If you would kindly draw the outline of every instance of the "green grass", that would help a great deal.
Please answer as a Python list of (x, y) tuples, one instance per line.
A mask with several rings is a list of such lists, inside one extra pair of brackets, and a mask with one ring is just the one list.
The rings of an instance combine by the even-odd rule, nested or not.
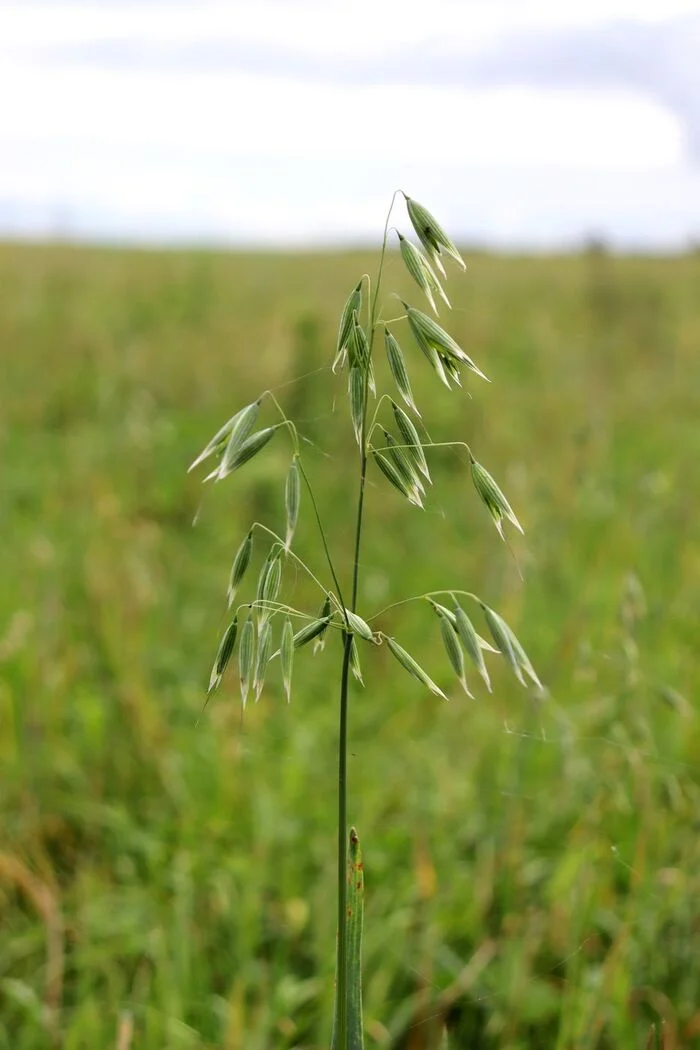
[[(311, 442), (305, 461), (320, 494), (334, 551), (349, 551), (354, 500), (353, 440), (340, 378), (316, 371), (332, 358), (338, 315), (348, 291), (376, 256), (175, 254), (8, 246), (0, 248), (0, 521), (0, 1050), (114, 1047), (122, 1011), (133, 1014), (133, 1047), (262, 1050), (327, 1047), (333, 993), (336, 721), (339, 643), (297, 656), (292, 705), (275, 678), (242, 722), (233, 675), (196, 726), (224, 612), (229, 562), (253, 517), (281, 529), (289, 448), (280, 440), (207, 499), (193, 530), (202, 485), (184, 469), (213, 431), (237, 408), (271, 385)], [(510, 619), (552, 695), (541, 706), (493, 662), (495, 694), (440, 702), (407, 677), (384, 651), (364, 655), (366, 689), (351, 694), (351, 820), (360, 830), (366, 870), (365, 1001), (368, 1046), (424, 1050), (446, 1017), (455, 1047), (566, 1049), (644, 1047), (650, 1023), (662, 1019), (684, 1046), (699, 1034), (700, 738), (693, 700), (697, 693), (700, 461), (700, 259), (472, 258), (466, 278), (451, 281), (451, 330), (494, 382), (469, 384), (474, 400), (446, 395), (416, 351), (408, 366), (433, 439), (463, 437), (504, 488), (527, 533), (517, 545), (525, 586), (473, 492), (467, 468), (448, 452), (433, 458), (435, 485), (422, 514), (371, 474), (360, 608), (365, 616), (400, 598), (462, 580)], [(453, 681), (430, 610), (408, 604), (381, 621), (445, 688)], [(324, 573), (310, 514), (303, 514), (298, 552)], [(297, 604), (318, 602), (303, 578), (288, 578), (286, 595)], [(395, 259), (387, 286), (409, 288)]]

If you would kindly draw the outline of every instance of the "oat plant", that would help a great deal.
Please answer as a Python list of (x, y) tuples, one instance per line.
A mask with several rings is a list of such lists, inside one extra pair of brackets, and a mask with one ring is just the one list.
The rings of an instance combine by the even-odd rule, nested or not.
[[(463, 441), (433, 442), (422, 418), (410, 378), (422, 354), (435, 378), (452, 391), (468, 376), (488, 381), (482, 369), (430, 314), (396, 296), (388, 299), (393, 315), (388, 321), (380, 300), (390, 238), (396, 236), (402, 261), (433, 315), (451, 306), (445, 290), (446, 264), (466, 269), (455, 245), (429, 211), (402, 191), (395, 192), (387, 217), (376, 277), (360, 276), (341, 312), (336, 346), (328, 365), (347, 391), (347, 421), (357, 446), (357, 497), (352, 550), (332, 553), (323, 521), (322, 508), (304, 464), (299, 430), (270, 390), (239, 410), (211, 439), (189, 469), (210, 463), (205, 481), (219, 483), (228, 479), (275, 440), (289, 443), (290, 463), (284, 489), (285, 522), (275, 530), (263, 522), (253, 522), (234, 555), (228, 583), (229, 624), (222, 635), (211, 673), (207, 698), (218, 688), (235, 653), (242, 705), (260, 698), (269, 669), (278, 675), (288, 702), (292, 697), (294, 663), (312, 650), (317, 652), (332, 635), (340, 641), (337, 848), (337, 938), (335, 1004), (330, 1050), (360, 1050), (363, 1046), (361, 963), (363, 872), (358, 834), (348, 823), (347, 755), (349, 675), (363, 682), (362, 665), (376, 647), (386, 647), (401, 668), (439, 698), (449, 698), (398, 639), (382, 631), (382, 614), (357, 608), (368, 473), (373, 472), (378, 483), (393, 487), (415, 508), (423, 508), (431, 486), (430, 459), (450, 449), (460, 454), (475, 491), (504, 542), (507, 524), (522, 532), (520, 522), (493, 476)], [(480, 597), (451, 580), (443, 590), (404, 599), (423, 603), (459, 685), (471, 697), (472, 670), (491, 691), (486, 655), (501, 655), (521, 684), (541, 685), (525, 650), (505, 620)], [(319, 530), (319, 564), (309, 565), (294, 552), (294, 535), (302, 502), (307, 500)], [(316, 609), (297, 609), (284, 600), (284, 573), (291, 565), (307, 574), (319, 591)], [(389, 225), (398, 196), (402, 197), (417, 244)], [(374, 365), (379, 354), (385, 355), (392, 384), (387, 392), (377, 390)], [(263, 557), (255, 586), (244, 599), (238, 597), (256, 557)], [(490, 642), (477, 629), (480, 619), (485, 626)]]

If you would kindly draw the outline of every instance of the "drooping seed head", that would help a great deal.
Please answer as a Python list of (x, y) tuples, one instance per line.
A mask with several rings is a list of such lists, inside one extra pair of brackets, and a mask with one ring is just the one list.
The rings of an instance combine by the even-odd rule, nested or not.
[(387, 456), (392, 462), (410, 490), (415, 489), (419, 497), (425, 496), (425, 490), (416, 468), (415, 461), (409, 454), (407, 449), (398, 444), (389, 432), (382, 428), (387, 448)]
[(368, 641), (373, 641), (373, 632), (365, 620), (351, 610), (345, 609), (345, 615), (351, 631)]
[(255, 695), (255, 702), (257, 703), (263, 688), (266, 670), (270, 654), (272, 631), (270, 622), (266, 621), (261, 627), (259, 633), (257, 652), (256, 656), (253, 686)]
[(353, 326), (353, 315), (359, 315), (361, 308), (361, 295), (362, 281), (360, 281), (350, 294), (346, 302), (341, 316), (336, 349), (336, 356), (331, 369), (335, 373), (339, 367), (342, 367), (346, 359), (348, 342)]
[(522, 645), (510, 626), (506, 622), (499, 614), (494, 613), (502, 629), (505, 633), (510, 643), (512, 652), (519, 667), (538, 689), (543, 690), (543, 685)]
[(498, 654), (501, 652), (494, 646), (486, 639), (482, 636), (477, 633), (477, 639), (480, 647), (483, 652)]
[(253, 548), (253, 529), (251, 528), (238, 549), (234, 558), (230, 574), (227, 595), (229, 609), (233, 603), (237, 589), (241, 582), (249, 565)]
[(239, 654), (238, 658), (242, 706), (245, 708), (250, 687), (255, 647), (255, 629), (253, 621), (249, 616), (241, 630), (239, 646)]
[(433, 368), (441, 382), (446, 386), (448, 390), (452, 389), (451, 383), (453, 382), (460, 386), (462, 385), (458, 367), (454, 362), (440, 354), (432, 347), (428, 347), (430, 352), (428, 356)]
[(281, 550), (278, 546), (274, 555), (269, 563), (263, 584), (261, 597), (263, 604), (260, 615), (260, 622), (261, 624), (267, 620), (271, 614), (271, 606), (276, 600), (280, 589), (282, 568), (281, 557)]
[(412, 503), (422, 509), (423, 505), (420, 495), (415, 488), (410, 488), (405, 481), (392, 462), (382, 453), (372, 448), (372, 455), (377, 465), (385, 476), (394, 487)]
[(428, 210), (410, 197), (406, 197), (407, 210), (410, 220), (417, 235), (431, 258), (433, 258), (441, 272), (445, 274), (440, 258), (441, 253), (443, 250), (456, 261), (463, 271), (467, 267), (455, 245), (437, 221)]
[(489, 674), (483, 656), (482, 647), (478, 636), (469, 617), (458, 603), (453, 594), (452, 598), (455, 603), (454, 612), (454, 621), (458, 636), (465, 650), (481, 676), (490, 692), (492, 688)]
[(525, 682), (520, 665), (512, 645), (512, 633), (503, 619), (497, 613), (482, 602), (481, 607), (491, 634), (498, 649), (506, 659), (517, 679), (525, 686)]
[(286, 477), (285, 490), (286, 530), (285, 549), (289, 551), (298, 519), (301, 490), (299, 465), (295, 454)]
[(464, 365), (484, 380), (489, 381), (487, 377), (449, 334), (427, 315), (401, 300), (406, 312), (410, 328), (420, 348), (429, 356), (427, 348), (431, 348), (445, 359)]
[(358, 682), (364, 687), (364, 682), (359, 657), (357, 644), (354, 635), (351, 640), (351, 667), (353, 675)]
[(326, 594), (323, 604), (319, 613), (319, 620), (326, 620), (326, 625), (315, 638), (313, 650), (314, 655), (323, 650), (325, 646), (327, 634), (327, 627), (330, 622), (331, 616), (331, 610), (332, 604), (330, 594)]
[(284, 622), (280, 646), (280, 656), (284, 691), (288, 702), (291, 700), (291, 688), (294, 648), (294, 634), (292, 625), (289, 617), (286, 617)]
[(348, 347), (350, 358), (350, 365), (359, 365), (362, 369), (366, 368), (369, 358), (369, 347), (365, 331), (360, 324), (357, 314), (353, 315), (351, 330), (348, 342)]
[(438, 617), (440, 626), (442, 641), (449, 660), (466, 694), (473, 698), (466, 679), (463, 653), (460, 644), (456, 629), (455, 617), (452, 611), (429, 597), (428, 600)]
[(211, 672), (207, 697), (219, 686), (227, 666), (234, 651), (238, 626), (238, 619), (236, 615), (222, 636)]
[(247, 441), (252, 433), (259, 413), (260, 402), (256, 401), (245, 408), (239, 414), (234, 425), (231, 430), (219, 469), (219, 479), (225, 478), (238, 464), (236, 461), (241, 451), (246, 445)]
[(359, 366), (355, 365), (350, 368), (349, 381), (349, 393), (351, 417), (354, 433), (358, 446), (362, 449), (363, 430), (365, 407), (365, 383), (362, 370)]
[(466, 680), (463, 653), (454, 627), (448, 617), (440, 616), (439, 621), (443, 645), (451, 665), (463, 689), (468, 696), (473, 697)]
[(404, 669), (436, 695), (446, 700), (448, 699), (444, 693), (423, 669), (414, 659), (393, 637), (383, 636), (387, 643), (388, 648)]
[(482, 501), (489, 511), (493, 519), (501, 538), (505, 541), (502, 522), (505, 517), (523, 534), (523, 529), (519, 522), (505, 496), (489, 472), (470, 455), (472, 476), (475, 488)]
[(296, 649), (302, 647), (325, 632), (331, 620), (331, 616), (327, 616), (315, 620), (308, 623), (295, 634), (293, 640), (293, 647)]
[(351, 367), (358, 367), (363, 375), (367, 377), (367, 384), (371, 392), (376, 396), (376, 389), (373, 365), (371, 359), (370, 348), (366, 334), (355, 314), (353, 321), (353, 326), (348, 344), (349, 362)]
[(270, 604), (276, 600), (281, 582), (281, 559), (282, 545), (276, 542), (271, 547), (259, 574), (256, 595), (256, 603), (258, 607), (258, 622), (260, 627), (268, 619), (271, 614)]
[(413, 423), (406, 413), (392, 400), (392, 409), (397, 427), (402, 437), (406, 447), (405, 452), (428, 482), (432, 481), (422, 444), (417, 430)]
[(385, 348), (390, 369), (397, 387), (406, 404), (420, 417), (420, 414), (416, 406), (413, 396), (404, 358), (399, 345), (395, 338), (386, 327), (384, 333)]
[[(240, 441), (243, 441), (252, 428), (260, 402), (259, 400), (250, 405), (246, 406), (238, 412), (225, 423), (209, 442), (188, 468), (188, 473), (194, 469), (209, 456), (215, 453), (223, 453), (233, 434), (238, 432)], [(250, 422), (251, 410), (255, 410), (252, 416), (252, 423)], [(251, 428), (246, 430), (246, 425)]]
[(231, 459), (228, 455), (230, 444), (228, 446), (220, 467), (205, 478), (205, 482), (211, 479), (222, 480), (242, 466), (260, 452), (271, 439), (279, 428), (279, 424), (259, 431), (248, 438), (239, 447)]
[(456, 627), (456, 621), (454, 613), (450, 609), (439, 603), (429, 596), (427, 599), (432, 608), (438, 615), (447, 619), (451, 623), (453, 627)]
[(438, 291), (449, 305), (447, 298), (427, 258), (409, 241), (399, 233), (400, 252), (407, 270), (424, 293), (436, 315), (438, 314), (433, 292)]
[(455, 360), (444, 355), (438, 355), (448, 381), (454, 382), (457, 386), (462, 387), (462, 379), (458, 364)]

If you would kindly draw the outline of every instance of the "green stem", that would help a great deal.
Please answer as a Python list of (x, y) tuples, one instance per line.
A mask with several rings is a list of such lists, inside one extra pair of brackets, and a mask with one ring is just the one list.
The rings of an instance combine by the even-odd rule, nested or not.
[[(338, 773), (338, 782), (337, 909), (338, 913), (336, 1015), (337, 1050), (347, 1050), (348, 1037), (347, 896), (348, 829), (347, 800), (348, 688), (353, 636), (345, 630), (340, 695)], [(362, 534), (367, 463), (367, 400), (369, 373), (369, 367), (365, 371), (364, 408), (361, 431), (360, 474), (353, 556), (351, 611), (356, 611), (359, 582), (360, 550)], [(396, 196), (395, 191), (386, 220), (377, 279), (369, 313), (367, 338), (369, 349), (368, 355), (371, 362), (378, 299), (386, 251), (390, 215)]]
[(384, 607), (376, 613), (366, 619), (370, 623), (387, 612), (409, 603), (417, 601), (422, 601), (437, 595), (459, 595), (468, 597), (479, 604), (481, 600), (478, 595), (468, 591), (453, 588), (447, 589), (436, 590), (419, 595), (415, 595), (410, 597), (390, 604)]
[[(307, 573), (310, 578), (319, 588), (324, 595), (327, 593), (327, 589), (306, 564), (292, 549), (287, 551), (287, 556), (293, 558), (298, 565)], [(284, 548), (284, 540), (273, 530), (259, 522), (254, 522), (251, 528), (260, 530), (268, 534)]]
[(345, 631), (344, 638), (340, 696), (338, 776), (338, 837), (337, 848), (338, 860), (337, 871), (338, 923), (336, 975), (336, 1020), (337, 1050), (347, 1050), (348, 1015), (347, 928), (347, 751), (348, 689), (352, 639), (352, 634)]
[(299, 456), (298, 461), (299, 469), (308, 491), (316, 519), (324, 550), (332, 578), (337, 591), (339, 601), (344, 609), (345, 605), (339, 581), (334, 567), (322, 522), (312, 487), (309, 480), (300, 457)]
[(345, 604), (328, 545), (325, 531), (312, 487), (301, 458), (299, 446), (298, 433), (295, 425), (286, 415), (272, 391), (266, 390), (261, 397), (268, 396), (272, 401), (282, 417), (283, 422), (289, 429), (292, 436), (298, 467), (309, 494), (320, 534), (327, 562), (341, 603), (344, 610)]
[[(426, 449), (453, 448), (462, 448), (466, 450), (471, 459), (473, 458), (470, 447), (466, 442), (459, 441), (445, 442), (437, 442), (430, 441), (426, 442), (421, 442), (421, 448)], [(412, 444), (396, 444), (392, 447), (404, 449), (414, 448), (418, 446)], [(382, 445), (373, 447), (375, 451), (385, 451), (390, 450), (391, 446)]]
[(391, 214), (397, 194), (403, 192), (397, 189), (393, 195), (390, 207), (385, 224), (377, 281), (372, 302), (370, 318), (370, 337), (368, 340), (370, 343), (370, 358), (371, 356), (371, 336), (373, 336), (373, 332), (376, 315), (376, 308), (380, 287), (388, 236), (389, 224)]

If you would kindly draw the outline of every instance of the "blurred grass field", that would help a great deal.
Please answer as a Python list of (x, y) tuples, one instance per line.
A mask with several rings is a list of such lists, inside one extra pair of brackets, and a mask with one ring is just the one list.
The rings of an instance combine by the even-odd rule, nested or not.
[[(194, 529), (202, 482), (185, 468), (224, 419), (270, 386), (309, 439), (306, 457), (338, 559), (347, 567), (355, 496), (354, 449), (342, 378), (329, 375), (339, 311), (361, 272), (377, 267), (374, 254), (243, 255), (0, 246), (0, 509), (0, 1050), (106, 1047), (318, 1050), (328, 1045), (334, 959), (335, 761), (339, 644), (297, 654), (293, 703), (287, 706), (275, 674), (243, 722), (233, 674), (196, 725), (224, 614), (230, 559), (253, 518), (280, 530), (289, 447), (281, 439), (206, 499)], [(368, 1046), (428, 1050), (445, 1020), (455, 1048), (643, 1048), (651, 1023), (664, 1021), (668, 1048), (700, 1046), (700, 738), (697, 715), (700, 536), (700, 255), (654, 261), (592, 254), (565, 258), (470, 258), (467, 277), (451, 278), (449, 328), (494, 382), (468, 384), (474, 399), (447, 394), (414, 351), (409, 364), (414, 390), (434, 440), (463, 438), (501, 483), (527, 532), (515, 545), (524, 585), (455, 455), (437, 453), (426, 512), (410, 507), (376, 473), (371, 476), (359, 607), (365, 616), (410, 594), (452, 585), (477, 591), (513, 624), (551, 694), (539, 704), (491, 660), (495, 693), (470, 700), (453, 688), (435, 620), (420, 602), (395, 609), (380, 620), (452, 695), (448, 705), (422, 690), (382, 651), (363, 654), (366, 689), (354, 687), (351, 702), (351, 816), (362, 838), (366, 872), (365, 1001)], [(308, 504), (298, 532), (298, 552), (325, 573)], [(284, 592), (296, 605), (316, 607), (319, 596), (290, 571)], [(392, 258), (386, 284), (419, 301)]]

